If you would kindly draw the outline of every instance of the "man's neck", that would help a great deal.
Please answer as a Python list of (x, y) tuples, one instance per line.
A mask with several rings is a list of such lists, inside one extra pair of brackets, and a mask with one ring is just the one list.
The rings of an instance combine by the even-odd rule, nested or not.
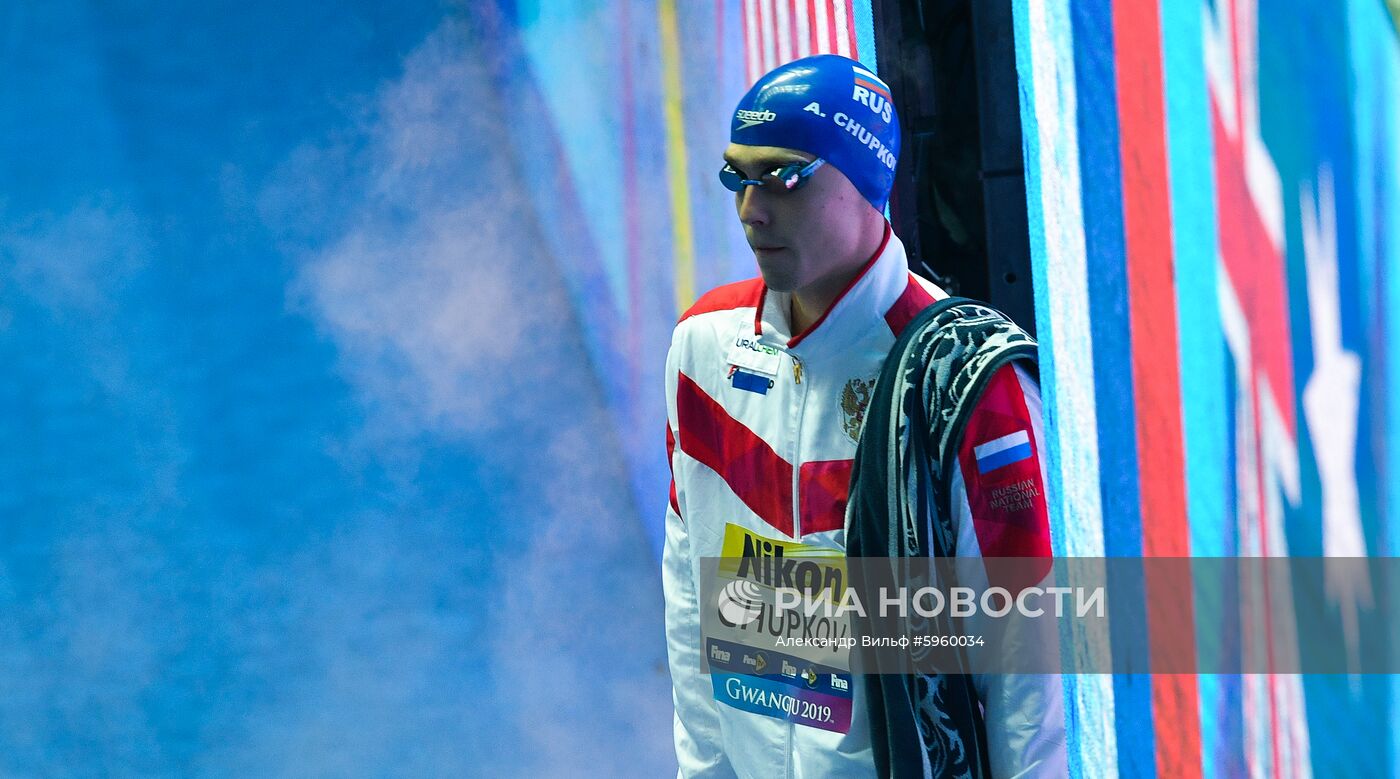
[(789, 321), (793, 335), (804, 332), (823, 316), (834, 303), (839, 295), (879, 249), (884, 241), (885, 224), (883, 218), (879, 221), (879, 230), (873, 232), (873, 238), (862, 242), (862, 248), (845, 267), (845, 271), (821, 280), (804, 289), (792, 292), (790, 302)]
[(837, 293), (854, 274), (853, 272), (843, 279), (837, 287), (828, 294), (807, 290), (796, 292), (791, 296), (789, 321), (793, 335), (807, 331), (826, 311), (834, 301)]

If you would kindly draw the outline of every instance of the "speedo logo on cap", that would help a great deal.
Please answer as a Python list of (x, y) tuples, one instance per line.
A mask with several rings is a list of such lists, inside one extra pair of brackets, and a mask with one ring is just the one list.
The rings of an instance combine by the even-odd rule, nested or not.
[(744, 123), (737, 127), (736, 131), (750, 128), (759, 124), (772, 121), (776, 119), (776, 114), (768, 110), (761, 111), (745, 110), (737, 110), (735, 119)]
[(888, 87), (873, 73), (863, 68), (853, 65), (854, 81), (852, 99), (866, 106), (888, 123), (892, 120), (892, 100)]

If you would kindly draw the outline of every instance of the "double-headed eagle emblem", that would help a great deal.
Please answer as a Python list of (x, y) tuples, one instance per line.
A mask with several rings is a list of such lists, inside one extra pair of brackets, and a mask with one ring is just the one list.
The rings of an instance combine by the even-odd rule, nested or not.
[(853, 442), (859, 442), (859, 438), (865, 417), (865, 413), (875, 385), (875, 379), (865, 379), (855, 378), (847, 382), (840, 396), (839, 404), (844, 417), (843, 422), (843, 430)]

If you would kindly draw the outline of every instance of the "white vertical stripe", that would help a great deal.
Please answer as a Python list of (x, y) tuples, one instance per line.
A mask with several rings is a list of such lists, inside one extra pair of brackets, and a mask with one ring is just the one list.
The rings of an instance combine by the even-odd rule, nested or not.
[(830, 40), (829, 5), (831, 0), (818, 0), (814, 3), (816, 17), (815, 21), (817, 32), (817, 50), (813, 53), (831, 53)]
[(1052, 417), (1058, 421), (1059, 461), (1064, 478), (1061, 519), (1068, 520), (1065, 555), (1103, 557), (1095, 392), (1077, 132), (1077, 105), (1067, 0), (1040, 0), (1029, 5), (1034, 87), (1035, 156), (1031, 170), (1038, 183), (1039, 202), (1027, 204), (1039, 214), (1043, 233), (1033, 238), (1041, 251), (1043, 277), (1036, 279), (1038, 321), (1043, 322), (1042, 353), (1048, 353), (1054, 375), (1044, 383)]
[[(1049, 484), (1053, 550), (1056, 557), (1102, 558), (1104, 551), (1095, 394), (1077, 132), (1077, 107), (1072, 34), (1067, 0), (1034, 0), (1013, 4), (1017, 61), (1027, 162), (1027, 203), (1030, 214), (1033, 275), (1050, 454)], [(1074, 776), (1118, 776), (1112, 676), (1105, 674), (1066, 675), (1066, 705), (1078, 725), (1072, 738)], [(1105, 657), (1088, 667), (1108, 667)]]
[(777, 55), (775, 45), (774, 6), (774, 0), (760, 0), (763, 4), (762, 11), (763, 26), (760, 32), (763, 54), (763, 65), (760, 75), (765, 74), (777, 66)]
[(808, 15), (808, 9), (806, 0), (794, 0), (794, 11), (797, 24), (797, 40), (796, 51), (798, 57), (806, 57), (812, 55), (810, 36), (811, 36), (810, 19)]
[(793, 60), (793, 47), (791, 37), (790, 0), (774, 0), (776, 11), (776, 29), (777, 47), (779, 60), (778, 65)]
[(761, 0), (742, 0), (745, 23), (746, 50), (745, 51), (747, 82), (746, 86), (751, 85), (757, 80), (760, 74), (759, 69), (761, 55), (759, 45), (759, 29), (757, 9), (757, 3)]
[(836, 37), (836, 53), (847, 57), (851, 56), (849, 41), (849, 21), (847, 17), (845, 0), (833, 0)]

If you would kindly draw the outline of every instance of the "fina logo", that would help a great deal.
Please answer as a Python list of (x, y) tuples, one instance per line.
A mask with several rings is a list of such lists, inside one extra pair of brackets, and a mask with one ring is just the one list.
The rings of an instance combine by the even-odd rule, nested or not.
[(745, 123), (734, 129), (739, 130), (744, 130), (759, 124), (772, 121), (776, 119), (776, 114), (771, 111), (738, 110), (736, 113), (736, 119)]
[(727, 625), (734, 627), (741, 627), (756, 620), (761, 612), (762, 604), (759, 585), (749, 580), (736, 580), (723, 587), (717, 597), (718, 609), (722, 621)]

